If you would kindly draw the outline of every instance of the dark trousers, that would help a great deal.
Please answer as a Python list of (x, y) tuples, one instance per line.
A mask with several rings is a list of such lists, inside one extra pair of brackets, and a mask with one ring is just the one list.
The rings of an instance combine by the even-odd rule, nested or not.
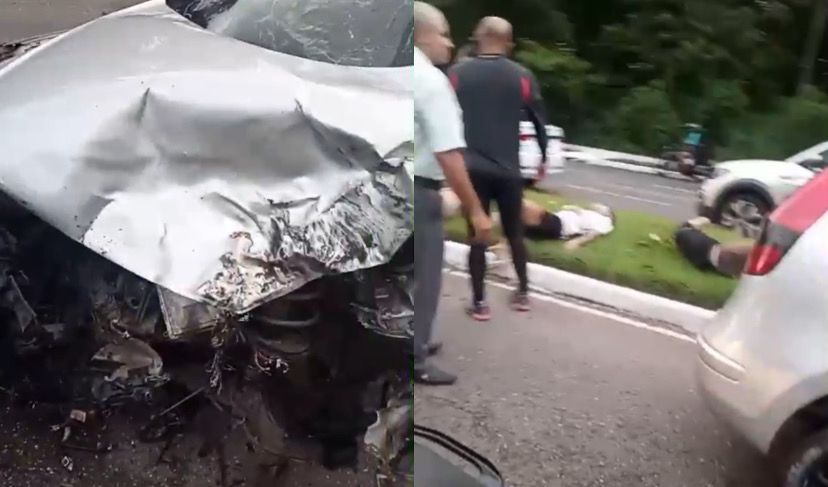
[[(520, 178), (482, 171), (473, 171), (469, 172), (472, 183), (486, 213), (490, 215), (492, 201), (497, 204), (500, 215), (503, 232), (509, 244), (515, 269), (519, 282), (519, 290), (523, 292), (528, 291), (527, 265), (527, 252), (524, 239), (524, 226), (522, 220), (522, 204), (524, 183)], [(483, 301), (485, 297), (484, 281), (486, 269), (486, 255), (487, 243), (478, 243), (472, 242), (469, 254), (469, 268), (472, 284), (473, 298), (475, 302)], [(473, 236), (473, 229), (469, 224), (469, 237)]]

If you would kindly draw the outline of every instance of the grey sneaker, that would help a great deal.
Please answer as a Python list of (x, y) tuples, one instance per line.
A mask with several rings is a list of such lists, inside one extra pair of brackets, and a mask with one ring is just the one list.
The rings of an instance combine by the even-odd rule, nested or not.
[(443, 345), (441, 342), (431, 342), (426, 345), (426, 354), (429, 356), (433, 356), (438, 354), (441, 352)]
[(417, 383), (427, 385), (451, 385), (455, 383), (458, 378), (454, 375), (440, 369), (434, 365), (428, 362), (423, 364), (415, 365), (414, 372), (414, 381)]
[(531, 310), (528, 292), (517, 291), (513, 293), (510, 302), (510, 304), (513, 310), (520, 312), (527, 312)]
[(477, 321), (489, 321), (491, 318), (491, 311), (488, 305), (485, 301), (479, 301), (473, 303), (467, 310), (467, 314)]

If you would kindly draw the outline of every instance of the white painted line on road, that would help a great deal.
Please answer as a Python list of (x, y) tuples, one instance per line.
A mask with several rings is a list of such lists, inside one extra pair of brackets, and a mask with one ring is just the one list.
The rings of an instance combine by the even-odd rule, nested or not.
[(582, 186), (570, 184), (566, 184), (565, 187), (591, 192), (617, 197), (648, 203), (660, 206), (670, 207), (674, 206), (672, 203), (626, 195), (598, 189)]
[[(649, 194), (657, 196), (666, 197), (677, 197), (682, 200), (686, 201), (688, 197), (682, 195), (670, 194), (665, 193), (664, 190), (658, 191), (650, 190), (632, 186), (613, 183), (601, 183), (604, 185), (616, 188), (629, 190), (641, 193)], [(671, 192), (678, 188), (672, 188), (663, 186), (659, 186), (659, 187), (668, 189)]]
[[(618, 323), (652, 332), (678, 340), (690, 343), (696, 343), (695, 339), (687, 335), (663, 328), (647, 324), (643, 322), (629, 318), (575, 303), (541, 293), (531, 292), (530, 295), (535, 299), (556, 304), (556, 305), (581, 312), (610, 320)], [(487, 280), (487, 284), (498, 288), (515, 291), (516, 287), (504, 283)], [(453, 270), (449, 270), (448, 273), (454, 276), (469, 279), (469, 274), (461, 271)]]
[(593, 166), (607, 167), (615, 169), (624, 170), (630, 172), (635, 172), (639, 173), (657, 175), (661, 174), (663, 170), (653, 167), (647, 167), (634, 164), (598, 159), (585, 160), (573, 159), (572, 162), (580, 163)]
[(654, 184), (653, 186), (656, 187), (669, 190), (671, 191), (675, 191), (690, 194), (694, 196), (698, 195), (698, 190), (692, 190), (665, 185)]
[[(671, 179), (692, 182), (696, 181), (694, 179), (675, 172), (662, 169), (656, 166), (650, 167), (614, 161), (597, 159), (590, 159), (588, 160), (580, 159), (576, 156), (567, 156), (567, 163), (580, 164), (584, 166), (606, 167), (621, 170), (645, 174), (656, 175)], [(567, 164), (567, 167), (572, 167), (571, 165)]]

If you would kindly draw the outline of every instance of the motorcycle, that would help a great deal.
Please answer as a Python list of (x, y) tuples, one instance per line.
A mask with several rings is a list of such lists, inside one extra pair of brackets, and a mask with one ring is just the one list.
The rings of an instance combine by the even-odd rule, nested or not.
[(662, 170), (668, 173), (677, 173), (695, 180), (703, 180), (713, 176), (714, 166), (711, 160), (713, 149), (712, 144), (706, 131), (700, 126), (696, 124), (686, 124), (684, 137), (680, 148), (676, 149), (665, 148), (660, 157), (663, 161)]

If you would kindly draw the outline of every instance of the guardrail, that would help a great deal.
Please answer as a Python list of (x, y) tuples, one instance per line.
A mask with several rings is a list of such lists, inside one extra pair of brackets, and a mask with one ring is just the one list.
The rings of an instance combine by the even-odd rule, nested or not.
[(572, 153), (572, 158), (581, 159), (588, 163), (590, 159), (597, 159), (653, 167), (661, 167), (666, 161), (656, 158), (602, 149), (572, 144), (564, 144), (564, 150), (568, 153)]
[(590, 165), (606, 167), (628, 171), (662, 176), (677, 179), (694, 181), (694, 179), (685, 176), (674, 170), (666, 169), (664, 160), (652, 157), (572, 144), (563, 144), (564, 156), (567, 161), (578, 162)]

